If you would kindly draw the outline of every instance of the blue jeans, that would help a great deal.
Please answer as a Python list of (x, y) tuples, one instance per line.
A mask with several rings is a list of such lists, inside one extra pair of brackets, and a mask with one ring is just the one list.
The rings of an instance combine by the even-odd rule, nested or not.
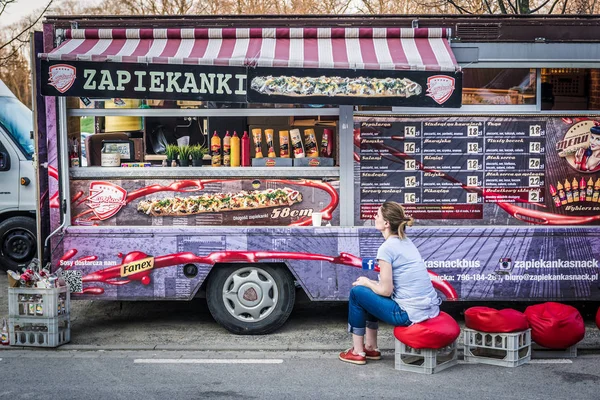
[(359, 336), (365, 336), (366, 328), (377, 329), (379, 320), (394, 326), (406, 326), (411, 325), (408, 315), (396, 302), (389, 297), (380, 296), (365, 286), (354, 286), (350, 292), (349, 303), (348, 332), (355, 334)]

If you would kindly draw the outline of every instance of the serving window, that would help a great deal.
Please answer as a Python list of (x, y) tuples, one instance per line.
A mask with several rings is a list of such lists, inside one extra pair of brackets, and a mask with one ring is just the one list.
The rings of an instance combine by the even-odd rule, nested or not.
[(479, 68), (465, 68), (463, 71), (463, 84), (462, 105), (536, 105), (536, 70), (523, 68), (519, 69)]

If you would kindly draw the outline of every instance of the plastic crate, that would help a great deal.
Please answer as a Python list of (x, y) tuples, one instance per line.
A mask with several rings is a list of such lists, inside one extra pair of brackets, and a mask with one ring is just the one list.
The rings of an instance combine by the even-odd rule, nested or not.
[(529, 362), (531, 358), (531, 329), (510, 333), (492, 333), (477, 331), (472, 329), (464, 328), (464, 361), (468, 363), (478, 363), (509, 367), (515, 367)]
[(426, 374), (434, 374), (457, 364), (457, 353), (456, 340), (450, 345), (440, 349), (415, 349), (395, 339), (395, 370), (407, 371)]
[(541, 346), (533, 341), (532, 354), (532, 358), (540, 358), (544, 359), (551, 358), (577, 358), (577, 344), (576, 344), (565, 349), (551, 349)]
[(16, 346), (49, 347), (57, 347), (70, 341), (70, 325), (69, 316), (65, 315), (57, 318), (9, 318), (9, 328), (10, 346)]
[(48, 318), (58, 317), (64, 315), (68, 315), (70, 311), (70, 296), (69, 287), (50, 288), (46, 289), (38, 288), (9, 288), (8, 296), (9, 310), (9, 317)]

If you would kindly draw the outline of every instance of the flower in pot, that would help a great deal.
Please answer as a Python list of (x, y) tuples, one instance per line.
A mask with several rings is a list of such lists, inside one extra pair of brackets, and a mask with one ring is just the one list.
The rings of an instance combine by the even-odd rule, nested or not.
[(167, 166), (171, 166), (173, 160), (176, 160), (179, 153), (179, 149), (178, 145), (170, 144), (166, 146), (165, 154), (167, 158)]
[(185, 167), (189, 166), (189, 161), (191, 153), (191, 146), (187, 145), (181, 145), (183, 146), (179, 146), (179, 159), (181, 167)]
[(199, 144), (190, 147), (191, 148), (192, 166), (202, 166), (203, 159), (208, 150), (206, 147), (202, 146)]

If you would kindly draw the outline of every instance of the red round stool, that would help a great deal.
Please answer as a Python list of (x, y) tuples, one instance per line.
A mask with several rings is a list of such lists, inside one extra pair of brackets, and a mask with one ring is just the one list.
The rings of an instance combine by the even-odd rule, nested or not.
[(464, 350), (464, 360), (467, 362), (488, 364), (509, 367), (515, 367), (529, 362), (531, 358), (531, 331), (525, 314), (513, 309), (505, 309), (499, 310), (487, 307), (471, 307), (465, 311)]
[(440, 312), (438, 316), (407, 327), (401, 326), (394, 327), (395, 345), (395, 369), (399, 370), (430, 374), (435, 373), (457, 364), (457, 357), (456, 340), (460, 334), (460, 328), (458, 324), (451, 316), (444, 312)]
[(599, 308), (596, 315), (595, 320), (597, 326), (600, 330), (600, 308)]
[(576, 357), (576, 344), (583, 339), (585, 332), (585, 325), (582, 317), (576, 308), (556, 302), (547, 302), (527, 307), (525, 311), (529, 323), (532, 329), (532, 339), (541, 346), (551, 349), (566, 349), (567, 353), (559, 355), (565, 357)]

